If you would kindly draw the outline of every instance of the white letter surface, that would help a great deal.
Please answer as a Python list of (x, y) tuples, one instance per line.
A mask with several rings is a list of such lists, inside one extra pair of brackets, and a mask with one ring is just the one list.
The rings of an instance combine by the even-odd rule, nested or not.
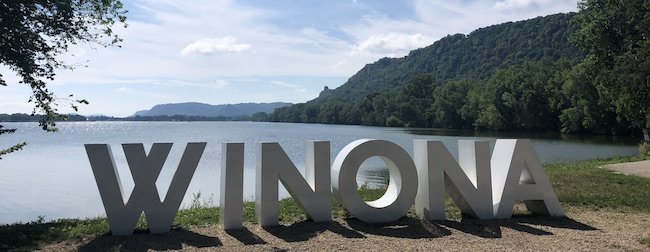
[(162, 203), (155, 184), (171, 148), (172, 143), (154, 143), (148, 156), (142, 144), (123, 144), (123, 148), (135, 185), (130, 197), (126, 199), (110, 147), (106, 144), (86, 144), (85, 147), (107, 215), (108, 222), (113, 235), (131, 235), (143, 210), (151, 233), (169, 232), (170, 228), (207, 143), (188, 143), (172, 180), (165, 198)]
[(278, 191), (278, 181), (279, 179), (308, 218), (314, 221), (331, 221), (331, 201), (330, 178), (330, 156), (329, 141), (309, 141), (306, 146), (305, 179), (292, 162), (278, 143), (257, 143), (256, 189), (256, 214), (258, 222), (262, 226), (278, 225), (279, 214)]
[(244, 159), (244, 143), (222, 143), (222, 153), (221, 162), (222, 160), (221, 173), (220, 207), (219, 222), (224, 230), (235, 229), (239, 229), (243, 228), (243, 181)]
[[(412, 207), (417, 192), (418, 182), (416, 168), (409, 154), (403, 149), (394, 143), (382, 140), (362, 139), (353, 142), (344, 147), (335, 159), (332, 169), (332, 188), (336, 197), (349, 212), (362, 221), (376, 223), (394, 221), (403, 216)], [(356, 176), (362, 163), (373, 156), (379, 156), (386, 164), (389, 171), (389, 185), (384, 195), (375, 201), (365, 202), (360, 196), (357, 190)]]
[(500, 140), (496, 141), (494, 152), (491, 160), (494, 210), (497, 218), (502, 219), (512, 218), (511, 217), (515, 200), (523, 200), (529, 210), (534, 213), (560, 217), (565, 216), (558, 199), (555, 193), (540, 161), (529, 139), (507, 140)]
[(460, 140), (458, 144), (459, 152), (459, 164), (441, 141), (414, 140), (414, 158), (418, 171), (419, 185), (415, 205), (418, 214), (429, 220), (445, 220), (445, 189), (449, 194), (463, 213), (481, 219), (493, 219), (490, 168), (490, 147), (487, 141)]

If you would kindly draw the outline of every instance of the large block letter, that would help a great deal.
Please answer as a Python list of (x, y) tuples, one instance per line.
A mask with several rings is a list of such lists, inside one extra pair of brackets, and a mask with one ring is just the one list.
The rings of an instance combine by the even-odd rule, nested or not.
[(243, 228), (243, 179), (244, 157), (244, 143), (222, 143), (222, 153), (221, 162), (222, 160), (221, 173), (220, 207), (219, 222), (224, 230)]
[(516, 140), (497, 140), (491, 162), (492, 169), (494, 210), (497, 218), (502, 219), (506, 219), (511, 217), (515, 200), (523, 200), (529, 210), (534, 213), (560, 217), (565, 216), (558, 199), (555, 193), (540, 161), (530, 141), (526, 139), (520, 139)]
[(172, 143), (154, 143), (148, 155), (147, 155), (142, 144), (123, 144), (123, 148), (135, 185), (130, 197), (127, 199), (124, 194), (119, 176), (110, 147), (106, 144), (86, 144), (85, 147), (107, 215), (108, 222), (113, 235), (131, 235), (140, 216), (144, 212), (151, 233), (169, 232), (174, 219), (207, 143), (188, 143), (172, 180), (165, 198), (162, 203), (155, 184), (171, 148)]
[(414, 158), (418, 171), (419, 186), (415, 204), (417, 213), (429, 220), (445, 220), (445, 189), (449, 194), (463, 213), (481, 219), (493, 219), (490, 168), (490, 147), (487, 141), (460, 140), (458, 144), (459, 152), (459, 164), (441, 141), (414, 140)]
[[(412, 206), (417, 193), (418, 181), (416, 168), (409, 154), (403, 149), (394, 143), (382, 140), (362, 139), (353, 142), (345, 146), (337, 156), (332, 167), (332, 188), (336, 197), (349, 212), (362, 221), (378, 223), (394, 221), (403, 216)], [(373, 156), (379, 156), (386, 164), (389, 171), (389, 184), (387, 190), (383, 196), (375, 201), (365, 202), (360, 196), (357, 190), (356, 176), (362, 163)]]
[(278, 190), (278, 181), (279, 179), (308, 218), (314, 221), (331, 221), (331, 213), (330, 164), (330, 150), (328, 141), (309, 141), (306, 147), (305, 180), (292, 162), (278, 143), (258, 143), (257, 150), (256, 182), (256, 214), (258, 222), (262, 226), (277, 225), (279, 217)]

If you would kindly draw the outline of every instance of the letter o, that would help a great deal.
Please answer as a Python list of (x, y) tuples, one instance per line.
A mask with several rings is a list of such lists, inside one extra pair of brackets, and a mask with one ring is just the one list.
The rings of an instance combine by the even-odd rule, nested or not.
[[(382, 140), (362, 139), (353, 142), (344, 147), (337, 156), (333, 164), (332, 175), (332, 186), (335, 196), (347, 210), (357, 218), (365, 222), (375, 223), (395, 221), (405, 215), (414, 203), (418, 186), (417, 171), (410, 155), (397, 144)], [(386, 193), (380, 198), (374, 201), (366, 202), (361, 198), (357, 190), (356, 176), (362, 163), (373, 156), (378, 156), (385, 162), (389, 170), (390, 178)]]

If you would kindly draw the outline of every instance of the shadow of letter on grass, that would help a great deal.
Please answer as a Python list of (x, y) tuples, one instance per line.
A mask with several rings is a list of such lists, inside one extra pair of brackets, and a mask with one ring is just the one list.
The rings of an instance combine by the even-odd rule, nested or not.
[(515, 230), (535, 235), (554, 235), (554, 233), (533, 226), (544, 226), (556, 228), (572, 229), (576, 230), (587, 231), (599, 230), (598, 229), (566, 217), (554, 217), (535, 215), (524, 215), (520, 216), (514, 216), (510, 219), (499, 220), (495, 219), (491, 220), (481, 220), (464, 217), (460, 222), (448, 220), (444, 221), (435, 221), (432, 223), (438, 223), (445, 226), (470, 234), (484, 238), (502, 238), (501, 227), (506, 227)]

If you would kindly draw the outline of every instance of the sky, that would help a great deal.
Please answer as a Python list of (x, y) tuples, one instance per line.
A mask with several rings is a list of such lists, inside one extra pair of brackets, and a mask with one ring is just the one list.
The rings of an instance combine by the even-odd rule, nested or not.
[[(506, 22), (523, 20), (553, 14), (577, 11), (577, 0), (417, 0), (391, 1), (339, 0), (298, 0), (276, 1), (242, 0), (122, 0), (128, 13), (127, 18), (128, 27), (117, 26), (113, 29), (123, 40), (120, 47), (107, 47), (85, 44), (72, 47), (58, 59), (77, 67), (73, 70), (57, 70), (55, 80), (48, 82), (48, 86), (59, 98), (59, 112), (71, 114), (66, 98), (69, 94), (88, 100), (91, 104), (79, 106), (80, 115), (105, 115), (121, 117), (133, 115), (136, 111), (149, 109), (158, 104), (193, 102), (220, 104), (279, 102), (301, 103), (316, 98), (325, 86), (335, 89), (366, 65), (385, 57), (404, 57), (412, 50), (427, 46), (449, 34), (468, 34), (475, 29)], [(5, 66), (0, 66), (0, 72), (9, 85), (5, 87), (0, 86), (0, 113), (31, 113), (34, 103), (28, 103), (31, 90), (28, 86), (18, 83), (19, 79)]]

